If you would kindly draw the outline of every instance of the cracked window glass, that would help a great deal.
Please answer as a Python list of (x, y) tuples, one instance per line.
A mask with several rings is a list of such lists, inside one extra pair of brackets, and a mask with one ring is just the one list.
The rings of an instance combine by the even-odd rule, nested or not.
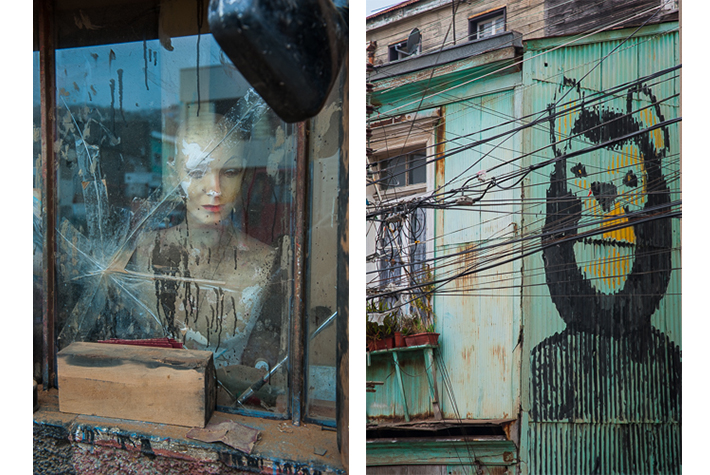
[[(218, 380), (218, 405), (229, 410), (255, 410), (285, 415), (288, 411), (288, 348), (292, 278), (293, 178), (296, 156), (296, 128), (278, 119), (225, 57), (192, 8), (183, 17), (167, 5), (156, 14), (158, 29), (136, 33), (142, 40), (120, 37), (104, 24), (107, 8), (99, 18), (86, 11), (73, 14), (75, 33), (63, 35), (70, 46), (56, 50), (57, 264), (57, 345), (59, 350), (72, 342), (123, 339), (173, 338), (191, 349), (213, 351)], [(104, 33), (112, 40), (99, 40)]]
[(307, 293), (307, 329), (308, 333), (307, 352), (307, 393), (306, 416), (312, 420), (334, 426), (336, 407), (336, 316), (337, 300), (336, 289), (337, 275), (338, 215), (339, 165), (343, 139), (342, 112), (343, 80), (341, 76), (320, 114), (312, 120), (312, 135), (318, 140), (312, 140), (309, 152), (309, 170), (312, 189), (310, 212)]

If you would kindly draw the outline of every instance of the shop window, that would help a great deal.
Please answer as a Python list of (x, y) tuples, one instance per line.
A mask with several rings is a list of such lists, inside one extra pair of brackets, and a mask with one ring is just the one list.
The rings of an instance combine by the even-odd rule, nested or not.
[[(328, 131), (329, 144), (305, 147), (306, 123), (288, 124), (277, 117), (231, 64), (210, 34), (206, 19), (207, 2), (199, 2), (204, 12), (195, 14), (195, 2), (181, 0), (160, 2), (133, 2), (96, 6), (91, 2), (56, 2), (53, 26), (57, 33), (54, 48), (54, 150), (53, 163), (43, 163), (36, 153), (35, 169), (57, 170), (50, 185), (35, 173), (36, 244), (56, 268), (51, 283), (37, 269), (35, 311), (48, 320), (56, 336), (45, 350), (53, 354), (75, 341), (174, 337), (188, 348), (213, 351), (218, 383), (218, 410), (279, 418), (300, 417), (299, 400), (307, 399), (310, 419), (334, 426), (335, 360), (334, 320), (326, 321), (336, 311), (334, 278), (325, 281), (303, 270), (319, 259), (319, 267), (337, 269), (337, 209), (335, 203), (341, 130), (337, 126)], [(319, 334), (304, 345), (312, 350), (309, 364), (294, 348), (296, 321), (302, 317), (293, 302), (307, 300), (305, 312), (310, 331), (320, 328)], [(326, 106), (327, 123), (340, 123), (339, 102), (343, 96), (342, 81)], [(305, 244), (302, 235), (309, 235), (324, 252), (312, 252), (308, 260), (299, 262), (294, 248)], [(323, 193), (301, 194), (297, 183), (307, 177), (308, 163), (321, 171), (310, 173), (311, 187), (319, 180)], [(293, 379), (320, 380), (321, 392), (293, 389)], [(328, 221), (330, 227), (295, 220), (299, 209), (309, 206), (312, 212), (299, 214)], [(54, 386), (51, 354), (42, 361), (45, 386)], [(298, 275), (311, 275), (302, 287), (293, 284)], [(42, 232), (42, 223), (56, 223), (51, 233)], [(35, 146), (41, 141), (36, 117)], [(53, 294), (55, 305), (44, 308)], [(311, 127), (326, 120), (315, 118)]]
[(486, 13), (469, 18), (469, 41), (486, 38), (504, 32), (506, 29), (506, 9), (504, 8), (492, 12)]

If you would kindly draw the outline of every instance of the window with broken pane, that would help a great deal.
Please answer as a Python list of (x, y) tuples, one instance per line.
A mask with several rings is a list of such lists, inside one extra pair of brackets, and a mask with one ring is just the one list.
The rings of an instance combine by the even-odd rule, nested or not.
[(122, 339), (174, 338), (189, 348), (213, 351), (220, 390), (218, 404), (221, 408), (285, 416), (289, 411), (289, 346), (293, 292), (294, 183), (299, 129), (277, 118), (224, 56), (211, 36), (203, 19), (179, 1), (161, 4), (133, 4), (130, 9), (62, 10), (61, 1), (57, 13), (59, 36), (56, 52), (56, 221), (57, 350), (75, 341)]

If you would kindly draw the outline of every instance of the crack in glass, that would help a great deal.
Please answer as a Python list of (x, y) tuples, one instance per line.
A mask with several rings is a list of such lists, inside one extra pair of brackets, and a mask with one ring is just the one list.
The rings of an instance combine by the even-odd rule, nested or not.
[[(80, 183), (85, 219), (80, 223), (63, 216), (57, 230), (59, 292), (72, 301), (59, 325), (58, 348), (62, 348), (73, 342), (112, 338), (133, 339), (172, 337), (184, 342), (188, 348), (213, 351), (220, 383), (232, 397), (260, 380), (263, 372), (254, 368), (254, 358), (263, 356), (274, 365), (284, 352), (280, 313), (269, 322), (259, 317), (271, 294), (284, 284), (283, 255), (278, 262), (276, 249), (237, 231), (240, 223), (235, 211), (226, 209), (230, 204), (191, 204), (191, 193), (219, 200), (225, 191), (204, 188), (205, 173), (233, 143), (243, 143), (234, 136), (247, 134), (267, 114), (268, 108), (254, 90), (250, 90), (210, 129), (221, 130), (223, 134), (204, 140), (186, 127), (181, 141), (176, 137), (177, 156), (188, 156), (182, 161), (174, 159), (174, 180), (166, 180), (146, 198), (133, 198), (129, 209), (112, 205), (105, 169), (115, 164), (104, 162), (101, 151), (103, 140), (115, 144), (121, 141), (103, 123), (98, 111), (82, 108), (72, 111), (60, 96), (63, 108), (58, 118), (62, 140), (59, 156), (68, 161), (73, 159), (74, 179)], [(269, 341), (271, 358), (262, 355), (245, 356), (265, 327), (277, 341)], [(214, 219), (219, 239), (213, 242), (199, 240), (207, 223), (200, 223), (197, 212)], [(227, 160), (230, 168), (218, 170), (228, 179), (243, 178), (245, 168), (244, 160)], [(246, 140), (240, 151), (246, 154), (256, 152), (259, 145)], [(288, 248), (288, 239), (284, 237), (277, 247)], [(280, 167), (269, 159), (272, 175)], [(281, 163), (286, 155), (272, 152)], [(285, 146), (282, 135), (272, 140)], [(174, 223), (178, 214), (183, 214), (183, 222)], [(242, 368), (247, 361), (252, 368)]]

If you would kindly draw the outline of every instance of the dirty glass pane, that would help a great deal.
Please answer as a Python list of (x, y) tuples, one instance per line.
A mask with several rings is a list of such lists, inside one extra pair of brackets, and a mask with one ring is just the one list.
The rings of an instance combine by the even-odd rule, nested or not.
[(308, 339), (307, 346), (307, 397), (306, 414), (308, 418), (335, 425), (336, 379), (336, 301), (338, 226), (338, 183), (340, 154), (343, 139), (342, 128), (342, 82), (334, 87), (329, 100), (319, 115), (312, 120), (313, 140), (309, 153), (310, 181), (312, 188), (310, 208), (307, 296)]
[(41, 368), (42, 358), (43, 332), (42, 317), (44, 308), (43, 303), (42, 262), (43, 256), (42, 209), (41, 178), (42, 174), (41, 149), (40, 85), (39, 70), (39, 52), (34, 50), (33, 55), (33, 161), (33, 173), (33, 376), (35, 381), (40, 382), (42, 378), (42, 372)]
[[(296, 151), (295, 128), (280, 121), (248, 85), (222, 53), (193, 8), (170, 11), (185, 2), (169, 2), (152, 24), (144, 18), (131, 28), (106, 27), (107, 40), (102, 43), (100, 29), (89, 28), (100, 23), (84, 10), (78, 17), (84, 27), (66, 34), (59, 44), (80, 45), (56, 50), (57, 110), (57, 235), (58, 349), (76, 341), (123, 339), (173, 338), (188, 348), (213, 351), (219, 383), (218, 405), (225, 409), (253, 409), (286, 415), (288, 405), (287, 364), (291, 288), (292, 180)], [(120, 36), (127, 31), (147, 39), (136, 41)]]

